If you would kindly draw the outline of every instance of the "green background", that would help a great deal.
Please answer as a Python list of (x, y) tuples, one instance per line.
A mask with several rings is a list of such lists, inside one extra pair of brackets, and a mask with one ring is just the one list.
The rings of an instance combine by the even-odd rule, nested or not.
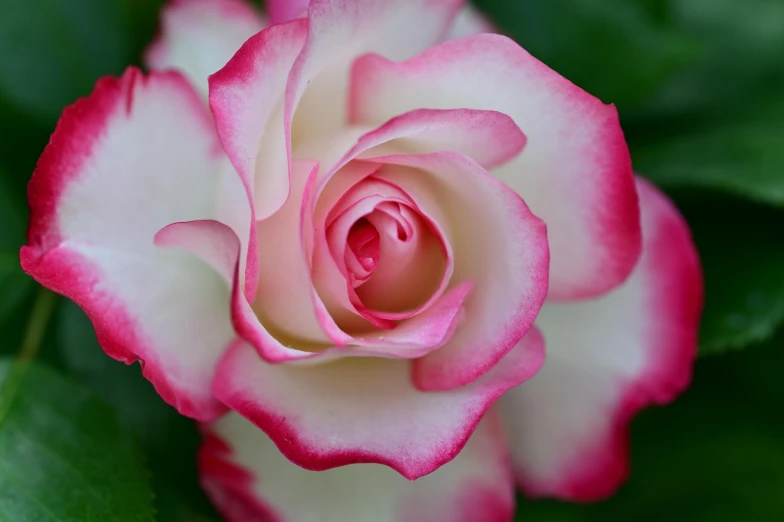
[[(706, 305), (694, 385), (671, 406), (644, 411), (632, 424), (631, 477), (614, 498), (588, 506), (520, 498), (519, 520), (558, 522), (657, 520), (782, 522), (784, 514), (784, 323), (784, 0), (476, 0), (500, 29), (561, 74), (619, 109), (637, 170), (668, 191), (691, 224), (705, 271)], [(163, 403), (135, 366), (127, 367), (102, 355), (89, 322), (75, 305), (38, 288), (19, 268), (18, 255), (27, 220), (25, 185), (63, 107), (89, 92), (98, 76), (119, 74), (128, 64), (138, 63), (142, 49), (155, 33), (161, 0), (1, 0), (0, 15), (0, 521), (206, 522), (219, 520), (198, 487), (194, 456), (200, 440), (193, 424)]]

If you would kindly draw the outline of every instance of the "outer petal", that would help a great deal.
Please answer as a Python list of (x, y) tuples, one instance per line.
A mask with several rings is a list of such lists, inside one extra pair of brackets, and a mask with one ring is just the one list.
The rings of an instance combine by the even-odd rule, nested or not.
[(239, 50), (225, 67), (210, 77), (210, 104), (224, 149), (247, 186), (255, 204), (257, 219), (264, 219), (276, 212), (285, 202), (289, 193), (289, 181), (287, 145), (283, 132), (283, 111), (284, 95), (290, 70), (307, 37), (308, 22), (304, 18), (290, 22), (272, 26), (249, 39)]
[(612, 493), (627, 474), (627, 422), (645, 404), (669, 402), (688, 384), (696, 351), (697, 330), (702, 302), (701, 274), (696, 253), (686, 224), (666, 197), (646, 181), (639, 181), (644, 239), (643, 255), (631, 277), (619, 288), (598, 300), (576, 304), (547, 304), (536, 321), (544, 333), (547, 345), (547, 360), (542, 371), (523, 385), (507, 393), (499, 403), (509, 432), (518, 479), (526, 493), (586, 501), (601, 498)]
[(370, 54), (355, 62), (352, 77), (350, 111), (352, 123), (376, 125), (395, 115), (419, 108), (465, 108), (497, 110), (511, 116), (528, 138), (526, 149), (520, 158), (493, 172), (522, 196), (535, 214), (546, 221), (551, 252), (550, 297), (558, 299), (575, 299), (599, 295), (619, 284), (627, 277), (638, 258), (641, 244), (638, 207), (629, 155), (614, 107), (604, 105), (536, 60), (507, 37), (483, 34), (441, 44), (404, 63), (394, 63)]
[(509, 470), (503, 434), (495, 418), (486, 418), (478, 427), (465, 447), (454, 460), (435, 472), (414, 482), (409, 481), (383, 466), (363, 464), (317, 473), (304, 470), (287, 461), (270, 440), (250, 423), (233, 412), (209, 427), (206, 439), (199, 454), (199, 465), (204, 487), (228, 522), (290, 521), (295, 522), (511, 522), (514, 507), (513, 486)]
[[(106, 78), (99, 81), (93, 93), (65, 110), (28, 186), (31, 215), (28, 243), (21, 251), (22, 268), (45, 286), (76, 301), (93, 321), (101, 345), (110, 356), (128, 363), (141, 359), (144, 372), (164, 399), (186, 415), (205, 420), (224, 411), (208, 390), (216, 362), (233, 335), (229, 317), (228, 294), (225, 282), (207, 266), (186, 253), (153, 246), (155, 233), (172, 222), (215, 218), (216, 209), (226, 203), (216, 201), (215, 189), (219, 182), (221, 154), (208, 112), (185, 79), (175, 73), (154, 74), (148, 77), (131, 68), (120, 79)], [(232, 203), (236, 208), (246, 204), (242, 198)]]
[(321, 470), (357, 463), (376, 463), (388, 465), (411, 480), (430, 473), (456, 456), (490, 405), (505, 391), (531, 375), (538, 367), (532, 369), (529, 353), (532, 349), (542, 352), (541, 338), (535, 330), (530, 334), (489, 373), (468, 386), (447, 392), (420, 393), (410, 382), (410, 363), (377, 358), (345, 359), (313, 367), (269, 364), (262, 361), (251, 346), (238, 342), (229, 351), (220, 364), (213, 387), (216, 396), (265, 431), (287, 458), (306, 469)]
[(259, 13), (245, 0), (170, 0), (168, 5), (162, 9), (160, 34), (147, 50), (144, 63), (151, 69), (160, 70), (171, 68), (180, 69), (206, 99), (208, 91), (207, 77), (223, 67), (244, 42), (253, 35), (262, 30), (265, 24)]
[(286, 346), (274, 337), (262, 326), (242, 291), (239, 256), (241, 247), (240, 241), (235, 231), (231, 228), (215, 220), (197, 220), (193, 221), (174, 223), (163, 228), (155, 235), (155, 245), (179, 249), (189, 253), (214, 269), (232, 287), (231, 304), (234, 325), (238, 334), (249, 340), (264, 358), (271, 362), (277, 362), (313, 359), (318, 363), (344, 356), (339, 347), (320, 351), (305, 351)]

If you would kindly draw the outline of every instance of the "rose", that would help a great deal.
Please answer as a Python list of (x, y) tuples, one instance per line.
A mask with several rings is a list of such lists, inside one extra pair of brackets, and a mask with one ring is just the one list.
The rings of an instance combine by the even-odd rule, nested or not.
[[(269, 2), (270, 27), (247, 6), (235, 0), (180, 0), (165, 9), (161, 36), (146, 56), (152, 68), (177, 67), (190, 81), (173, 72), (140, 73), (132, 68), (120, 79), (101, 79), (92, 95), (66, 110), (30, 182), (31, 227), (21, 264), (40, 282), (78, 302), (92, 319), (106, 353), (127, 363), (138, 359), (161, 396), (188, 416), (210, 422), (229, 409), (236, 410), (211, 426), (200, 458), (204, 484), (220, 508), (234, 520), (250, 520), (279, 515), (295, 520), (324, 520), (509, 518), (512, 504), (502, 424), (518, 482), (530, 493), (589, 500), (610, 493), (625, 474), (625, 422), (642, 405), (669, 400), (688, 382), (701, 298), (699, 269), (686, 225), (665, 197), (644, 181), (635, 182), (616, 112), (554, 73), (503, 36), (480, 35), (438, 44), (482, 25), (463, 13), (458, 31), (451, 26), (461, 4), (456, 0), (314, 0), (309, 7), (295, 2)], [(320, 470), (357, 462), (385, 463), (410, 479), (436, 472), (412, 484), (382, 466), (353, 466), (320, 474), (304, 472), (279, 455), (307, 468)], [(347, 488), (320, 502), (298, 493), (330, 487)], [(494, 400), (507, 392), (468, 444), (455, 458)]]

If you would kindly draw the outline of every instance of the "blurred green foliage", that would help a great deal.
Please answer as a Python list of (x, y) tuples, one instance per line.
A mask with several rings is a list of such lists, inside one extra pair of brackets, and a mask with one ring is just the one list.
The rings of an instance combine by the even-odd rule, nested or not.
[(705, 281), (705, 304), (700, 342), (701, 355), (719, 353), (731, 348), (740, 348), (769, 339), (784, 320), (784, 227), (781, 210), (730, 197), (722, 193), (689, 190), (676, 193), (676, 201), (690, 224), (695, 242), (700, 252)]
[[(476, 0), (497, 27), (561, 74), (620, 110), (636, 169), (669, 191), (691, 225), (705, 271), (706, 306), (701, 335), (701, 355), (693, 386), (673, 405), (644, 412), (632, 425), (632, 477), (613, 499), (586, 507), (545, 500), (521, 500), (519, 520), (558, 522), (678, 520), (779, 522), (784, 519), (784, 391), (779, 375), (784, 362), (784, 318), (784, 0)], [(196, 426), (163, 403), (135, 365), (127, 367), (102, 355), (88, 320), (75, 305), (58, 298), (55, 313), (45, 332), (36, 364), (27, 368), (10, 408), (0, 411), (0, 466), (21, 477), (47, 466), (45, 481), (12, 483), (0, 468), (0, 497), (11, 495), (15, 502), (0, 502), (0, 520), (45, 520), (37, 510), (58, 509), (55, 520), (153, 520), (151, 499), (160, 522), (214, 522), (219, 520), (198, 487), (194, 456), (200, 441)], [(26, 183), (63, 107), (89, 92), (98, 76), (119, 74), (128, 64), (139, 63), (142, 50), (154, 34), (162, 0), (8, 0), (0, 6), (0, 222), (0, 344), (1, 402), (8, 400), (10, 361), (19, 350), (35, 301), (35, 285), (18, 267), (18, 249), (24, 240)], [(22, 432), (31, 436), (23, 452), (10, 446)], [(134, 513), (122, 518), (106, 511), (106, 502)], [(90, 511), (78, 515), (74, 497)], [(42, 416), (46, 408), (70, 414)], [(65, 484), (74, 498), (56, 489)]]
[(154, 520), (152, 501), (144, 459), (131, 435), (122, 428), (114, 411), (93, 392), (58, 374), (52, 369), (37, 364), (0, 359), (0, 494), (0, 520), (17, 521), (55, 520), (62, 522), (150, 522)]
[(91, 322), (75, 303), (64, 301), (58, 311), (53, 325), (64, 368), (76, 378), (97, 392), (104, 400), (115, 408), (121, 420), (136, 436), (145, 452), (153, 478), (156, 504), (160, 522), (203, 522), (219, 520), (198, 485), (195, 455), (201, 441), (194, 422), (180, 415), (162, 400), (149, 382), (143, 378), (138, 365), (127, 366), (105, 356), (97, 342)]
[[(11, 192), (0, 185), (0, 228), (0, 290), (0, 322), (12, 313), (32, 287), (32, 280), (23, 273), (19, 264), (18, 249), (24, 240), (25, 214), (23, 200), (11, 198)], [(7, 177), (0, 173), (0, 181), (5, 181)]]

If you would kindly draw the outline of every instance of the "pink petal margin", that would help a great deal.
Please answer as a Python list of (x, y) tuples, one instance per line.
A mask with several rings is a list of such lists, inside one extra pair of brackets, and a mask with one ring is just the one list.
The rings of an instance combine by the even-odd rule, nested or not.
[[(226, 153), (243, 181), (254, 206), (256, 219), (265, 219), (280, 209), (290, 195), (290, 145), (275, 131), (277, 104), (282, 103), (289, 71), (304, 43), (308, 27), (307, 20), (302, 19), (268, 27), (246, 41), (223, 68), (209, 77), (209, 101), (216, 127)], [(259, 162), (264, 162), (264, 177), (256, 177)], [(284, 145), (286, 156), (282, 156)]]
[(356, 125), (377, 125), (398, 114), (424, 107), (431, 109), (467, 108), (498, 111), (511, 117), (527, 138), (525, 152), (512, 161), (493, 170), (493, 174), (524, 199), (532, 211), (547, 224), (551, 258), (548, 300), (570, 301), (599, 296), (625, 281), (639, 257), (641, 243), (638, 204), (630, 158), (616, 110), (580, 89), (534, 58), (511, 39), (495, 34), (479, 34), (439, 44), (404, 62), (394, 62), (380, 55), (366, 54), (353, 62), (349, 98), (349, 120)]
[(254, 478), (251, 472), (232, 461), (232, 449), (216, 434), (211, 431), (207, 425), (202, 428), (204, 440), (198, 452), (197, 461), (201, 477), (200, 484), (227, 522), (283, 522), (281, 518), (268, 506), (255, 496), (253, 489)]
[(57, 213), (62, 195), (68, 184), (77, 179), (83, 166), (107, 131), (107, 127), (121, 105), (130, 114), (133, 107), (135, 89), (157, 81), (181, 91), (182, 98), (193, 108), (193, 114), (200, 117), (206, 131), (211, 131), (213, 123), (200, 99), (182, 76), (175, 72), (157, 73), (145, 77), (137, 68), (128, 68), (121, 78), (106, 77), (99, 80), (90, 96), (82, 98), (64, 110), (50, 141), (39, 160), (28, 187), (28, 196), (31, 212), (26, 246), (21, 247), (20, 260), (23, 270), (44, 286), (72, 300), (82, 308), (93, 323), (99, 344), (108, 355), (127, 364), (139, 361), (144, 375), (153, 385), (161, 397), (184, 415), (206, 421), (214, 419), (228, 409), (208, 394), (195, 399), (178, 389), (162, 368), (153, 345), (139, 333), (139, 326), (129, 314), (119, 297), (99, 290), (102, 270), (64, 242), (59, 227)]
[(233, 413), (204, 428), (205, 442), (199, 453), (199, 468), (205, 490), (229, 522), (334, 522), (511, 522), (514, 512), (514, 488), (502, 427), (495, 416), (491, 415), (484, 419), (456, 459), (439, 470), (414, 482), (409, 481), (386, 468), (376, 465), (361, 465), (316, 473), (301, 469), (285, 459), (266, 436), (244, 419)]
[[(373, 463), (387, 465), (411, 481), (428, 474), (455, 458), (489, 408), (504, 392), (531, 377), (544, 361), (544, 343), (539, 331), (532, 327), (526, 336), (493, 370), (468, 386), (444, 392), (420, 392), (410, 381), (409, 362), (365, 358), (363, 367), (344, 367), (344, 360), (312, 368), (288, 365), (272, 365), (263, 361), (252, 346), (240, 341), (231, 347), (220, 362), (212, 388), (216, 397), (261, 428), (289, 460), (306, 469), (321, 471), (356, 463)], [(346, 370), (359, 377), (353, 381), (345, 376)], [(531, 351), (538, 351), (540, 357), (532, 358)]]
[(635, 272), (643, 270), (646, 280), (645, 287), (649, 292), (646, 300), (648, 308), (659, 317), (651, 322), (641, 340), (647, 344), (647, 359), (642, 373), (632, 380), (621, 385), (618, 392), (620, 399), (610, 414), (612, 418), (608, 435), (580, 452), (584, 457), (576, 461), (559, 484), (542, 483), (518, 467), (517, 479), (524, 492), (533, 496), (551, 496), (581, 502), (601, 500), (613, 494), (629, 475), (629, 422), (641, 409), (654, 404), (662, 405), (674, 400), (690, 383), (693, 364), (697, 355), (699, 323), (703, 306), (703, 283), (699, 259), (687, 224), (671, 201), (650, 182), (638, 177), (636, 182), (643, 216), (643, 255)]

